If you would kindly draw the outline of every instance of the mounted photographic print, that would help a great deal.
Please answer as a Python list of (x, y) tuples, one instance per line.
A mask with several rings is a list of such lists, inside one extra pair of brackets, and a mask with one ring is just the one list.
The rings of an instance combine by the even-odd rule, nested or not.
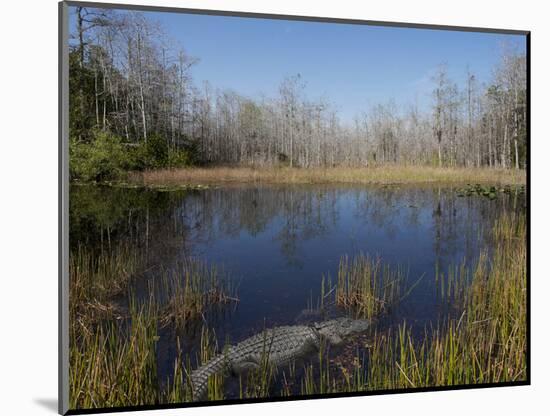
[(351, 20), (62, 1), (60, 11), (60, 413), (163, 408), (529, 384), (529, 32)]

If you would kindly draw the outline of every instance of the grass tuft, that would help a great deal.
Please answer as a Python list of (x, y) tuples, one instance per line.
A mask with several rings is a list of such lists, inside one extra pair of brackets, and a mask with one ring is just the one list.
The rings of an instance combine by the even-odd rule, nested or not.
[(157, 326), (155, 304), (153, 300), (140, 305), (132, 299), (129, 310), (129, 322), (121, 323), (110, 321), (98, 326), (95, 332), (70, 331), (70, 364), (69, 369), (70, 389), (69, 400), (71, 409), (78, 409), (149, 404), (158, 403), (159, 398), (157, 381), (156, 356)]
[(371, 319), (380, 315), (385, 312), (401, 298), (404, 273), (400, 269), (392, 270), (389, 265), (383, 265), (380, 258), (373, 259), (363, 254), (360, 254), (351, 259), (347, 255), (341, 257), (338, 272), (337, 285), (335, 295), (336, 305), (351, 311), (357, 317)]
[(206, 309), (213, 305), (226, 304), (230, 302), (238, 302), (236, 295), (236, 290), (233, 286), (231, 280), (221, 275), (215, 266), (209, 266), (200, 260), (192, 259), (187, 259), (177, 264), (176, 270), (164, 275), (163, 280), (163, 293), (168, 295), (168, 301), (161, 318), (161, 323), (165, 326), (173, 323), (177, 328), (183, 328), (188, 321), (203, 317)]

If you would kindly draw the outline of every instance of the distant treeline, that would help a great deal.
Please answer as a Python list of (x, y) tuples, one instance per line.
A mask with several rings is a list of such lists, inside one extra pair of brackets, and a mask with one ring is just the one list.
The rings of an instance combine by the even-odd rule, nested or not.
[[(214, 89), (207, 83), (197, 87), (192, 81), (191, 68), (197, 61), (163, 34), (162, 27), (139, 13), (75, 7), (70, 46), (70, 132), (73, 155), (100, 162), (113, 146), (124, 160), (115, 167), (122, 169), (142, 169), (200, 163), (267, 166), (283, 164), (294, 167), (365, 166), (384, 163), (444, 166), (524, 168), (526, 161), (526, 56), (514, 51), (504, 51), (488, 85), (482, 85), (474, 74), (465, 71), (464, 89), (450, 79), (445, 66), (441, 66), (432, 78), (432, 107), (424, 112), (415, 105), (400, 110), (391, 100), (357, 115), (352, 123), (342, 123), (334, 106), (326, 100), (310, 100), (305, 94), (305, 82), (300, 75), (286, 77), (280, 85), (277, 96), (255, 100), (240, 95), (233, 91)], [(94, 177), (93, 166), (87, 166), (93, 171), (87, 176)]]

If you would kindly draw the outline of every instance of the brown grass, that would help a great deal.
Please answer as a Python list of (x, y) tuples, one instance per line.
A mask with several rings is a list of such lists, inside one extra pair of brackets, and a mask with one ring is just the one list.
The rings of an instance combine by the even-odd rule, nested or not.
[(444, 168), (413, 166), (382, 166), (380, 167), (356, 168), (337, 167), (333, 168), (312, 168), (308, 169), (292, 168), (265, 168), (231, 167), (192, 168), (157, 170), (130, 174), (130, 182), (152, 186), (168, 185), (205, 184), (252, 183), (288, 184), (327, 184), (331, 183), (368, 184), (402, 184), (425, 183), (454, 183), (459, 184), (474, 183), (520, 185), (526, 182), (525, 170), (477, 168)]

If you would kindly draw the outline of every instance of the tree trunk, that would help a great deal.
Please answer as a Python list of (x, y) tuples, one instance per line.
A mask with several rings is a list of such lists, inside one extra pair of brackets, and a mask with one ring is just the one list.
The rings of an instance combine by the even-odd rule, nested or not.
[(519, 161), (518, 146), (518, 142), (517, 138), (518, 137), (514, 138), (515, 156), (515, 169), (519, 169)]
[(95, 100), (95, 105), (96, 123), (96, 127), (100, 125), (99, 116), (99, 98), (98, 83), (98, 79), (97, 68), (94, 68), (94, 80)]
[(143, 83), (142, 69), (141, 54), (141, 37), (138, 32), (137, 48), (138, 60), (138, 75), (140, 95), (140, 105), (143, 127), (143, 131), (144, 141), (147, 142), (147, 126), (145, 108), (144, 92)]
[(506, 123), (505, 122), (504, 129), (503, 146), (501, 156), (501, 165), (503, 168), (507, 168), (507, 154), (508, 142), (508, 127)]

